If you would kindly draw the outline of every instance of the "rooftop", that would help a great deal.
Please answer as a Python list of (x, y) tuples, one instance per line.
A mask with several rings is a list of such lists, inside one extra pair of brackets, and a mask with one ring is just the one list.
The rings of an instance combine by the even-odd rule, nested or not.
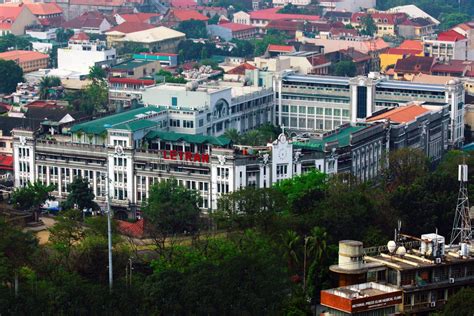
[(374, 116), (367, 118), (367, 121), (370, 122), (381, 120), (388, 120), (392, 122), (399, 123), (406, 123), (415, 120), (418, 116), (422, 115), (427, 112), (429, 112), (429, 110), (421, 106), (412, 104), (414, 105), (403, 106), (389, 110), (379, 115)]
[(23, 6), (7, 4), (4, 4), (0, 5), (0, 29), (10, 29), (12, 25), (20, 14), (24, 9), (25, 7)]
[[(82, 132), (88, 134), (92, 134), (99, 135), (103, 133), (108, 129), (117, 127), (121, 129), (126, 127), (125, 123), (129, 124), (134, 121), (141, 120), (146, 120), (146, 117), (159, 112), (163, 111), (163, 109), (158, 107), (144, 107), (108, 116), (98, 119), (79, 124), (72, 126), (71, 131), (72, 133)], [(130, 125), (135, 128), (137, 126), (134, 124)]]
[(43, 16), (48, 15), (57, 14), (61, 14), (64, 12), (61, 8), (57, 3), (53, 2), (49, 3), (37, 2), (30, 2), (26, 3), (25, 1), (24, 5), (35, 15)]
[(19, 63), (30, 61), (49, 58), (49, 56), (50, 55), (41, 53), (35, 51), (15, 50), (11, 50), (13, 51), (9, 51), (1, 53), (0, 54), (0, 59), (9, 60), (18, 60)]
[(435, 57), (415, 56), (410, 55), (410, 56), (397, 60), (395, 67), (395, 72), (412, 73), (420, 73), (418, 72), (426, 73), (430, 73), (432, 67), (435, 61)]
[(152, 18), (161, 16), (161, 14), (157, 13), (146, 13), (138, 12), (140, 13), (124, 14), (119, 14), (121, 18), (122, 18), (127, 22), (144, 23), (148, 23), (145, 21), (149, 21)]
[(272, 52), (291, 52), (295, 51), (295, 48), (293, 46), (289, 45), (283, 45), (269, 44), (267, 48), (267, 51)]
[(453, 30), (449, 30), (449, 31), (442, 32), (438, 34), (438, 38), (436, 38), (440, 41), (444, 41), (455, 42), (466, 39), (466, 37)]
[(230, 144), (231, 140), (223, 136), (216, 137), (212, 136), (198, 135), (178, 133), (173, 132), (157, 131), (149, 131), (145, 137), (149, 140), (156, 139), (173, 142), (182, 141), (189, 143), (200, 144), (209, 144), (217, 146), (225, 146)]
[(108, 19), (105, 15), (101, 13), (96, 11), (91, 11), (93, 12), (86, 12), (79, 16), (66, 22), (62, 25), (62, 27), (67, 28), (77, 29), (84, 28), (99, 28), (103, 21)]
[(185, 34), (181, 32), (162, 26), (156, 27), (151, 29), (130, 33), (124, 36), (125, 37), (116, 40), (120, 41), (126, 41), (142, 43), (151, 43), (176, 38), (184, 38)]
[(141, 22), (134, 22), (127, 21), (123, 23), (116, 26), (112, 28), (108, 31), (105, 33), (110, 36), (113, 32), (125, 34), (141, 31), (151, 29), (156, 27), (152, 25), (147, 23)]
[(368, 126), (362, 125), (357, 125), (355, 126), (349, 126), (332, 131), (325, 134), (323, 136), (321, 139), (310, 139), (306, 142), (293, 142), (294, 146), (302, 148), (315, 149), (324, 150), (325, 144), (332, 142), (337, 142), (340, 147), (344, 147), (350, 145), (351, 137), (352, 134), (363, 129)]
[(270, 20), (280, 20), (284, 19), (295, 20), (299, 20), (316, 21), (320, 20), (320, 17), (316, 15), (291, 14), (277, 13), (281, 8), (276, 7), (274, 8), (264, 9), (255, 11), (251, 11), (250, 14), (251, 19)]
[(226, 23), (220, 23), (219, 26), (230, 30), (234, 32), (242, 31), (246, 30), (250, 30), (255, 29), (255, 27), (251, 25), (242, 24), (230, 22)]
[(210, 19), (209, 18), (195, 10), (177, 9), (172, 9), (169, 13), (178, 19), (178, 20), (183, 21), (192, 20), (207, 21)]
[(155, 80), (149, 79), (144, 79), (124, 78), (118, 78), (112, 77), (108, 79), (109, 83), (127, 84), (140, 85), (146, 86), (155, 84)]
[(113, 71), (122, 70), (129, 71), (127, 70), (132, 70), (138, 67), (144, 66), (151, 63), (155, 63), (157, 61), (152, 60), (138, 59), (133, 59), (115, 65), (111, 67), (112, 72)]

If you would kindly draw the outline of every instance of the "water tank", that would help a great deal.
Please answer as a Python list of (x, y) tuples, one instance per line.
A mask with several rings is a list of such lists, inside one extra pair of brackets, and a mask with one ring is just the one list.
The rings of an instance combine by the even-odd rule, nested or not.
[(468, 257), (470, 254), (470, 245), (467, 243), (460, 243), (460, 255), (463, 257)]
[(362, 265), (363, 255), (363, 243), (359, 241), (349, 240), (339, 241), (339, 252), (338, 265), (343, 268), (347, 270), (355, 270), (360, 269)]
[(422, 241), (421, 242), (420, 253), (426, 257), (431, 257), (436, 258), (445, 256), (445, 238), (442, 236), (435, 233), (431, 233), (429, 234), (423, 234), (421, 237)]

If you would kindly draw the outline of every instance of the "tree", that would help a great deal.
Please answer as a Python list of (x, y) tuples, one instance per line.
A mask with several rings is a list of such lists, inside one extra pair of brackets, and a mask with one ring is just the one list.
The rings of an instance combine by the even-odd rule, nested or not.
[(145, 53), (151, 51), (140, 43), (132, 42), (123, 42), (121, 46), (119, 46), (117, 50), (120, 55), (134, 54)]
[(12, 201), (16, 206), (18, 208), (25, 211), (29, 211), (30, 210), (34, 213), (35, 221), (39, 221), (39, 214), (41, 210), (42, 205), (48, 200), (55, 199), (49, 194), (55, 190), (55, 185), (51, 184), (50, 185), (46, 185), (38, 181), (30, 184), (30, 181), (26, 186), (15, 189), (12, 194)]
[(418, 178), (426, 176), (428, 171), (429, 163), (428, 159), (422, 150), (410, 148), (404, 148), (389, 152), (388, 161), (388, 166), (384, 171), (386, 180), (388, 181), (390, 188), (395, 188), (401, 185), (406, 186), (411, 184)]
[(208, 19), (208, 24), (211, 25), (220, 23), (219, 22), (219, 15), (217, 14), (213, 15), (215, 16), (210, 17), (209, 21)]
[(158, 82), (162, 82), (173, 83), (183, 84), (187, 82), (183, 77), (179, 76), (173, 76), (172, 73), (163, 69), (160, 69), (159, 72), (156, 73), (157, 78), (158, 77), (156, 81)]
[(442, 17), (440, 27), (441, 30), (446, 30), (451, 28), (459, 24), (470, 21), (471, 17), (467, 13), (453, 12), (455, 13), (450, 13), (442, 15)]
[(357, 74), (357, 70), (356, 65), (354, 62), (349, 60), (350, 61), (340, 61), (335, 64), (335, 74), (336, 76), (353, 77)]
[(31, 50), (32, 45), (28, 37), (22, 36), (16, 36), (12, 34), (8, 34), (6, 35), (0, 36), (0, 52), (4, 52), (8, 50), (14, 49), (19, 50)]
[(238, 144), (239, 142), (240, 136), (239, 132), (235, 129), (231, 128), (232, 129), (228, 129), (224, 132), (224, 136), (231, 140), (233, 143)]
[(79, 176), (75, 178), (69, 186), (68, 184), (68, 195), (66, 200), (63, 204), (63, 209), (70, 209), (75, 208), (81, 211), (85, 209), (97, 209), (98, 205), (94, 202), (95, 196), (91, 187), (90, 188), (89, 180)]
[(159, 253), (163, 254), (165, 250), (165, 244), (167, 237), (179, 234), (189, 234), (193, 235), (197, 233), (199, 228), (199, 218), (200, 212), (199, 205), (201, 198), (197, 192), (178, 185), (177, 180), (172, 178), (168, 180), (159, 182), (151, 187), (149, 191), (149, 196), (143, 208), (143, 214), (146, 225), (147, 232), (154, 240)]
[(277, 30), (274, 30), (270, 29), (267, 33), (262, 39), (256, 40), (253, 42), (255, 43), (255, 47), (254, 56), (260, 56), (264, 54), (266, 52), (268, 45), (273, 44), (279, 45), (283, 45), (286, 43), (287, 37), (284, 33)]
[(80, 110), (88, 114), (93, 114), (102, 111), (107, 110), (108, 102), (108, 89), (107, 84), (105, 80), (96, 80), (89, 84), (86, 88), (82, 93), (80, 97), (79, 106), (79, 110)]
[(56, 30), (56, 39), (58, 43), (67, 43), (72, 36), (74, 35), (74, 31), (70, 29), (59, 28), (57, 29)]
[(206, 25), (204, 21), (196, 20), (187, 20), (179, 23), (177, 27), (177, 30), (186, 34), (186, 38), (191, 39), (195, 39), (206, 38), (208, 37)]
[(89, 68), (89, 70), (88, 79), (93, 81), (95, 83), (105, 80), (107, 76), (107, 72), (102, 68), (98, 66), (93, 66)]
[(282, 234), (281, 237), (282, 242), (282, 246), (284, 250), (284, 255), (287, 261), (288, 269), (289, 271), (294, 273), (298, 272), (298, 265), (300, 260), (298, 253), (299, 244), (301, 239), (299, 235), (294, 231), (288, 230)]
[(43, 99), (48, 99), (49, 95), (49, 89), (53, 87), (57, 87), (61, 85), (61, 81), (59, 77), (55, 76), (44, 76), (46, 77), (42, 77), (39, 83), (39, 88), (40, 98)]
[(23, 72), (22, 68), (17, 65), (14, 61), (8, 60), (0, 60), (0, 72), (2, 75), (2, 80), (0, 80), (0, 93), (4, 93), (7, 94), (11, 93), (15, 91), (18, 83), (23, 82)]
[(470, 287), (466, 287), (461, 289), (455, 294), (449, 298), (446, 305), (444, 306), (442, 316), (471, 316), (474, 309), (474, 289)]
[(374, 21), (371, 14), (367, 14), (361, 18), (361, 24), (360, 22), (361, 29), (360, 33), (363, 35), (374, 36), (375, 33), (376, 35), (377, 30), (377, 26)]

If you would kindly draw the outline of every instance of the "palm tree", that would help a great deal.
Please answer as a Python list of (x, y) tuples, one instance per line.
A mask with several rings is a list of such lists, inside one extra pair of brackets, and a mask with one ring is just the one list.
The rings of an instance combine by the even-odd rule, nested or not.
[(296, 232), (291, 230), (287, 230), (286, 233), (281, 236), (283, 244), (284, 250), (284, 256), (286, 257), (288, 264), (288, 268), (290, 272), (296, 270), (299, 260), (297, 251), (298, 245), (300, 241), (300, 236)]
[(312, 229), (310, 233), (312, 234), (309, 236), (309, 249), (308, 251), (310, 256), (313, 256), (313, 260), (320, 262), (323, 255), (326, 251), (327, 245), (327, 233), (324, 228), (322, 228), (317, 226), (313, 228)]
[(239, 132), (235, 129), (228, 129), (224, 132), (224, 136), (231, 140), (233, 143), (238, 144), (240, 140), (240, 136)]
[(47, 76), (46, 76), (42, 78), (41, 79), (39, 83), (39, 89), (40, 99), (47, 99), (48, 95), (48, 91), (51, 86), (51, 77)]

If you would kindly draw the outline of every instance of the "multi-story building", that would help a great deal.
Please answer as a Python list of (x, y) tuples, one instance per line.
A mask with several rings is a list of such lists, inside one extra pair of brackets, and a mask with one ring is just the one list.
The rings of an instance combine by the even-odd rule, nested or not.
[(134, 59), (130, 59), (114, 65), (110, 67), (109, 72), (109, 76), (113, 77), (138, 79), (144, 77), (153, 78), (156, 72), (158, 72), (161, 68), (159, 61), (153, 60)]
[(372, 76), (366, 77), (361, 76), (353, 78), (313, 76), (302, 76), (288, 73), (283, 75), (277, 75), (275, 85), (276, 94), (275, 123), (296, 132), (330, 131), (344, 124), (363, 121), (377, 111), (387, 108), (398, 107), (414, 101), (421, 101), (449, 106), (450, 118), (448, 137), (450, 146), (457, 146), (462, 143), (464, 135), (464, 86), (459, 80), (451, 80), (446, 84), (420, 84), (389, 80)]
[[(424, 234), (419, 238), (404, 235), (409, 240), (405, 242), (397, 241), (390, 241), (387, 246), (367, 248), (363, 248), (362, 242), (350, 240), (339, 241), (339, 260), (337, 265), (329, 267), (338, 279), (338, 288), (322, 291), (322, 304), (328, 307), (345, 311), (336, 315), (352, 315), (359, 311), (365, 311), (364, 315), (378, 315), (392, 313), (413, 315), (426, 314), (441, 309), (449, 299), (453, 295), (462, 288), (474, 285), (474, 253), (468, 242), (463, 245), (447, 245), (444, 237), (436, 233)], [(341, 308), (346, 298), (347, 289), (364, 289), (367, 283), (371, 284), (373, 288), (381, 290), (387, 287), (392, 288), (398, 294), (386, 301), (381, 297), (378, 305), (374, 305), (370, 300), (361, 299), (352, 309)], [(389, 311), (369, 311), (380, 307), (387, 307), (392, 306)]]
[(29, 27), (36, 25), (40, 25), (40, 21), (31, 11), (27, 6), (22, 3), (16, 4), (0, 4), (0, 36), (11, 34), (16, 35), (16, 36), (25, 34), (25, 30)]
[(128, 78), (112, 77), (108, 79), (109, 86), (108, 93), (109, 98), (109, 102), (112, 107), (116, 109), (122, 109), (129, 108), (141, 101), (143, 92), (147, 86), (151, 86), (155, 84), (155, 80), (151, 79), (140, 79)]
[(338, 1), (330, 0), (323, 0), (319, 1), (319, 5), (326, 11), (342, 11), (355, 12), (361, 10), (370, 9), (376, 7), (376, 0), (336, 0)]
[(218, 82), (205, 85), (199, 85), (193, 81), (187, 84), (173, 84), (165, 83), (146, 88), (142, 95), (142, 102), (146, 105), (164, 107), (168, 109), (169, 121), (168, 127), (172, 131), (189, 134), (220, 136), (225, 130), (233, 128), (241, 133), (273, 121), (273, 89), (254, 86), (244, 86), (240, 83), (232, 83)]
[(49, 62), (49, 55), (34, 51), (18, 50), (13, 50), (1, 53), (0, 54), (0, 59), (7, 60), (12, 60), (16, 62), (22, 69), (24, 73), (36, 71), (36, 70), (48, 68)]
[(404, 13), (394, 13), (376, 12), (372, 13), (358, 12), (353, 14), (351, 19), (351, 23), (355, 28), (360, 29), (363, 23), (362, 23), (364, 19), (370, 16), (373, 20), (377, 27), (376, 35), (377, 37), (390, 36), (397, 36), (398, 32), (397, 26), (407, 20), (408, 16)]
[(67, 48), (58, 48), (58, 68), (61, 69), (77, 72), (81, 74), (88, 74), (91, 67), (96, 65), (97, 63), (106, 62), (113, 62), (116, 57), (116, 50), (113, 48), (107, 48), (105, 41), (91, 41), (88, 35), (84, 33), (79, 33), (70, 38)]
[(89, 179), (98, 203), (103, 204), (109, 189), (112, 205), (123, 217), (127, 216), (126, 210), (134, 210), (147, 198), (149, 189), (154, 183), (173, 177), (181, 184), (200, 193), (202, 198), (201, 207), (205, 210), (215, 208), (220, 195), (247, 186), (268, 187), (277, 182), (316, 168), (328, 173), (336, 172), (337, 165), (334, 161), (337, 157), (326, 157), (325, 153), (316, 149), (297, 149), (283, 134), (274, 142), (261, 147), (232, 146), (228, 138), (170, 132), (168, 112), (165, 108), (159, 108), (150, 106), (133, 110), (72, 126), (70, 130), (71, 136), (57, 135), (54, 140), (30, 130), (22, 129), (14, 129), (14, 150), (15, 186), (21, 186), (28, 182), (39, 181), (49, 184), (54, 184), (56, 188), (53, 193), (59, 200), (67, 197), (67, 186), (74, 178), (79, 176)]
[(442, 60), (450, 60), (454, 59), (461, 60), (467, 60), (469, 55), (469, 41), (464, 35), (460, 34), (453, 30), (443, 32), (439, 33), (436, 38), (425, 38), (423, 42), (424, 42), (424, 52), (426, 56), (435, 57)]

